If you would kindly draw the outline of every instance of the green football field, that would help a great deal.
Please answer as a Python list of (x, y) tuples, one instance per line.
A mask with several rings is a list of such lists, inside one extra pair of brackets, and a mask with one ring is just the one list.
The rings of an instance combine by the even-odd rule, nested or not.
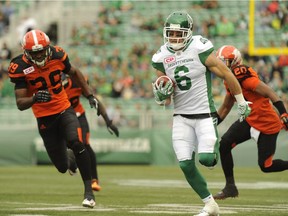
[[(86, 209), (81, 206), (83, 192), (83, 188), (80, 175), (59, 174), (53, 166), (9, 167), (0, 167), (0, 216), (6, 216), (71, 216), (93, 216), (97, 215), (106, 216), (161, 216), (192, 215), (198, 212), (203, 206), (202, 202), (187, 184), (178, 166), (172, 167), (142, 166), (132, 165), (128, 166), (118, 165), (100, 165), (98, 169), (102, 191), (95, 193), (96, 205), (94, 209)], [(218, 201), (222, 215), (230, 216), (268, 216), (273, 215), (282, 216), (288, 216), (288, 172), (273, 173), (267, 174), (261, 172), (258, 168), (238, 168), (234, 169), (240, 195), (238, 198)], [(207, 181), (212, 193), (218, 192), (224, 185), (224, 179), (220, 165), (213, 170), (202, 167), (200, 168)]]

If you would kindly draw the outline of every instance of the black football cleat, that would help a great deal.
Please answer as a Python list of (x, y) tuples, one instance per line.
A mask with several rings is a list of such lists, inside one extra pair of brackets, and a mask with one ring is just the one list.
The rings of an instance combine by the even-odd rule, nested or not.
[(215, 195), (212, 197), (216, 200), (223, 200), (227, 198), (234, 198), (238, 197), (239, 193), (237, 188), (236, 185), (232, 184), (228, 185), (226, 185), (223, 190), (219, 192)]

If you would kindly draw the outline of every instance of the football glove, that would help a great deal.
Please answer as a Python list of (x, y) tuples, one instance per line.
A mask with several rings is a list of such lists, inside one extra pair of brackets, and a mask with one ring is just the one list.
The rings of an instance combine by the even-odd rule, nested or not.
[(95, 108), (97, 111), (97, 115), (99, 115), (98, 102), (96, 98), (92, 95), (90, 95), (86, 98), (88, 98), (89, 102), (91, 108)]
[(163, 86), (164, 82), (165, 81), (161, 81), (157, 89), (156, 83), (152, 83), (153, 92), (155, 99), (156, 103), (161, 105), (165, 104), (166, 99), (170, 97), (173, 94), (174, 90), (173, 83), (169, 82), (165, 83), (167, 84)]
[(251, 112), (251, 108), (250, 108), (249, 104), (252, 104), (252, 102), (246, 101), (244, 103), (240, 103), (240, 105), (238, 102), (237, 113), (238, 111), (239, 120), (240, 122), (244, 121), (246, 117), (248, 117)]
[(109, 132), (109, 133), (113, 135), (113, 132), (118, 138), (119, 136), (119, 132), (118, 128), (114, 125), (113, 126), (112, 120), (110, 120), (106, 122), (107, 129)]
[(288, 114), (287, 113), (283, 113), (280, 117), (283, 125), (283, 127), (287, 132), (288, 128)]
[(42, 103), (43, 102), (47, 102), (51, 101), (52, 98), (51, 95), (47, 89), (45, 90), (40, 90), (36, 93), (33, 94), (33, 101), (36, 102)]

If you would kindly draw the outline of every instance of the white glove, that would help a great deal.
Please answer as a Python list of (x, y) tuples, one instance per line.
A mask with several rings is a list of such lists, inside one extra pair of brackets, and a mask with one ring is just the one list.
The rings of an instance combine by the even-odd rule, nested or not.
[(165, 81), (161, 81), (158, 87), (157, 88), (156, 83), (152, 83), (153, 92), (155, 99), (156, 103), (160, 105), (166, 104), (165, 103), (167, 98), (168, 98), (173, 94), (174, 90), (173, 83), (169, 82), (167, 82), (167, 84), (163, 86), (164, 82)]
[(244, 102), (239, 104), (238, 102), (237, 110), (239, 118), (240, 123), (241, 122), (244, 121), (246, 117), (248, 117), (251, 112), (251, 108), (250, 108), (249, 104), (252, 104), (252, 102), (246, 101)]

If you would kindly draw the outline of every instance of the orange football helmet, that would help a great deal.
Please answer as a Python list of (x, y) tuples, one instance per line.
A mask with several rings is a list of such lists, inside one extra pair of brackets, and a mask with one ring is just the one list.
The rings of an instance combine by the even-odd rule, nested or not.
[(22, 40), (21, 44), (24, 51), (24, 53), (28, 60), (40, 67), (44, 67), (47, 62), (51, 54), (50, 44), (50, 40), (48, 36), (43, 32), (39, 30), (31, 30), (25, 34)]
[(225, 63), (227, 67), (232, 68), (240, 64), (242, 64), (242, 59), (241, 54), (239, 50), (233, 46), (229, 45), (225, 45), (223, 46), (217, 50), (216, 55), (217, 57)]

